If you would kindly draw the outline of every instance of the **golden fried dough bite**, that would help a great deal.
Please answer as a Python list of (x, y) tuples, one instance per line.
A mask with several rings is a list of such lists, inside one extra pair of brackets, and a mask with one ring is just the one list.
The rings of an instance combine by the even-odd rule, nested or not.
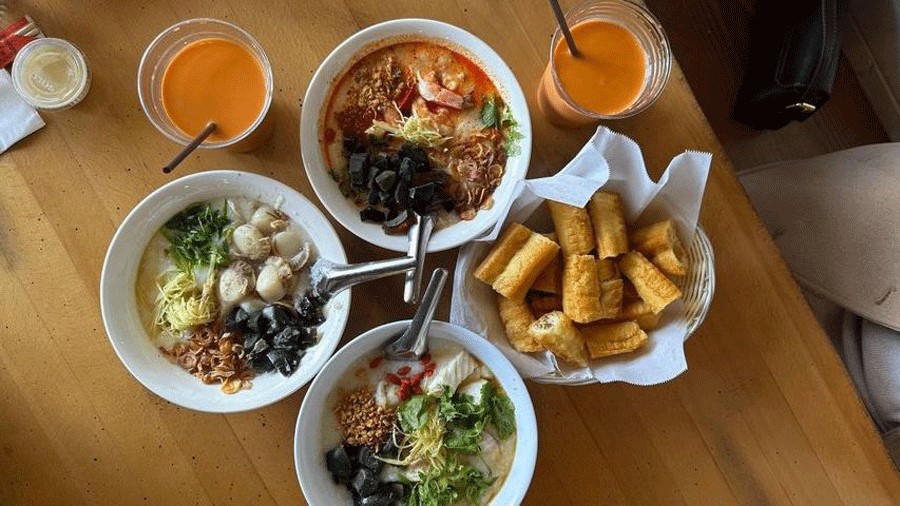
[(544, 348), (536, 342), (534, 338), (529, 331), (530, 324), (534, 323), (535, 319), (528, 306), (524, 301), (516, 302), (508, 299), (498, 294), (497, 299), (500, 317), (504, 324), (508, 341), (517, 350), (521, 352), (531, 352), (542, 351)]
[(674, 222), (670, 219), (643, 227), (631, 233), (630, 238), (633, 248), (648, 257), (650, 257), (663, 250), (670, 249), (675, 241), (679, 243)]
[(541, 273), (557, 255), (560, 248), (558, 244), (537, 233), (532, 233), (521, 248), (515, 253), (501, 273), (494, 280), (492, 284), (495, 291), (514, 301), (522, 301), (530, 288)]
[(532, 293), (528, 297), (530, 307), (534, 314), (539, 316), (554, 311), (562, 310), (562, 298), (558, 295), (554, 294)]
[(623, 303), (635, 301), (639, 301), (640, 298), (633, 284), (627, 279), (623, 279)]
[(625, 254), (618, 263), (622, 272), (633, 284), (640, 298), (648, 304), (654, 314), (661, 312), (666, 306), (681, 296), (681, 290), (673, 283), (648, 260), (640, 252), (632, 251)]
[(509, 263), (512, 258), (522, 247), (533, 233), (528, 228), (518, 223), (511, 223), (496, 242), (487, 256), (481, 263), (474, 272), (474, 276), (478, 279), (488, 284), (492, 284), (495, 280), (503, 271)]
[(530, 327), (530, 331), (537, 342), (560, 358), (574, 365), (582, 367), (587, 366), (587, 355), (584, 340), (580, 332), (569, 318), (563, 312), (555, 311), (539, 317)]
[(686, 274), (684, 259), (686, 255), (683, 245), (678, 237), (675, 224), (672, 219), (659, 222), (642, 228), (632, 233), (630, 239), (635, 249), (643, 254), (662, 271), (667, 274), (679, 276)]
[(624, 281), (620, 278), (600, 282), (600, 297), (601, 319), (610, 319), (617, 318), (621, 314), (623, 303), (623, 293)]
[(540, 274), (531, 287), (531, 290), (554, 294), (562, 294), (562, 288), (561, 282), (563, 265), (563, 259), (561, 255), (556, 255), (550, 263)]
[(662, 313), (653, 314), (651, 311), (651, 313), (638, 317), (635, 321), (642, 330), (647, 331), (655, 330), (658, 327), (662, 317)]
[(636, 300), (625, 303), (623, 306), (621, 315), (621, 319), (626, 320), (635, 320), (640, 317), (648, 314), (652, 314), (652, 310), (648, 304), (642, 300)]
[(584, 209), (548, 200), (547, 203), (561, 249), (564, 256), (583, 254), (591, 252), (595, 248), (592, 228), (588, 212)]
[(635, 321), (642, 330), (648, 331), (657, 328), (661, 319), (661, 313), (654, 314), (648, 304), (641, 300), (634, 300), (623, 305), (621, 316), (621, 320), (626, 320)]
[(625, 223), (624, 212), (621, 197), (614, 193), (599, 191), (592, 196), (587, 207), (595, 236), (597, 247), (597, 257), (602, 258), (610, 258), (615, 257), (628, 251), (628, 240)]
[(647, 334), (634, 322), (627, 322), (591, 325), (582, 328), (582, 334), (585, 341), (591, 358), (599, 358), (633, 351), (639, 348), (648, 340)]
[(658, 253), (651, 258), (651, 262), (659, 268), (664, 273), (675, 276), (682, 276), (686, 274), (687, 270), (684, 261), (678, 255), (674, 250), (668, 249)]
[(620, 273), (618, 268), (614, 259), (610, 258), (598, 258), (596, 261), (596, 266), (598, 274), (598, 279), (602, 282), (620, 278)]
[(594, 255), (572, 255), (565, 258), (562, 280), (562, 290), (563, 312), (572, 320), (579, 323), (589, 323), (600, 319), (603, 314), (600, 297), (600, 283), (598, 279)]

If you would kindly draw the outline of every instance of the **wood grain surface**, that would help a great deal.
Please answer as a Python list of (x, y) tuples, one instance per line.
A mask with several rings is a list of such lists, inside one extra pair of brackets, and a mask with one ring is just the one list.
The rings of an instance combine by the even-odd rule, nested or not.
[[(156, 397), (135, 381), (117, 359), (105, 335), (99, 313), (99, 278), (106, 247), (118, 224), (141, 198), (176, 175), (217, 168), (237, 168), (275, 177), (317, 201), (305, 177), (299, 155), (298, 125), (302, 98), (313, 71), (333, 47), (360, 28), (395, 17), (427, 17), (450, 22), (471, 31), (495, 48), (513, 69), (531, 101), (547, 58), (554, 19), (542, 0), (269, 2), (183, 0), (176, 2), (105, 1), (75, 2), (37, 0), (23, 5), (47, 34), (68, 39), (84, 49), (93, 69), (93, 85), (85, 101), (70, 111), (44, 115), (48, 125), (0, 157), (0, 504), (304, 504), (293, 466), (292, 435), (304, 390), (270, 407), (249, 413), (223, 416), (189, 412)], [(540, 456), (526, 504), (892, 504), (900, 497), (900, 482), (840, 362), (817, 325), (769, 237), (760, 224), (677, 66), (661, 99), (643, 115), (609, 125), (641, 143), (648, 164), (658, 176), (671, 157), (689, 148), (715, 154), (701, 220), (716, 250), (718, 288), (707, 323), (686, 343), (689, 370), (671, 383), (649, 388), (617, 384), (571, 387), (529, 385), (538, 416)], [(253, 33), (268, 52), (275, 75), (275, 136), (254, 153), (196, 152), (170, 177), (159, 170), (177, 148), (154, 130), (141, 111), (134, 86), (140, 53), (157, 33), (179, 20), (203, 15), (233, 21)], [(379, 286), (356, 289), (346, 340), (376, 325), (410, 316), (413, 308), (401, 307), (402, 280), (398, 277)], [(552, 174), (572, 156), (592, 132), (556, 130), (534, 113), (535, 143), (530, 177)], [(352, 262), (390, 256), (339, 230)], [(453, 266), (455, 251), (430, 257), (429, 266)], [(446, 316), (448, 296), (439, 314)]]

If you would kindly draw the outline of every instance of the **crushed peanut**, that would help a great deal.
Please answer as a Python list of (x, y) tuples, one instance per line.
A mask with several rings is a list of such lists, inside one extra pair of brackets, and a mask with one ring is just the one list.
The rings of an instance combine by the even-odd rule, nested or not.
[(390, 435), (396, 418), (394, 411), (377, 406), (372, 388), (360, 388), (343, 398), (335, 410), (342, 433), (346, 442), (351, 445), (365, 445), (377, 451)]

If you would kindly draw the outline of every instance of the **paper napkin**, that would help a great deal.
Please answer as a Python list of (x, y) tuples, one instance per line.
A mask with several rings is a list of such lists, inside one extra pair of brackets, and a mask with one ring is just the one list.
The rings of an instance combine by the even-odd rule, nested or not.
[(0, 153), (4, 152), (15, 143), (34, 132), (43, 127), (45, 123), (34, 108), (24, 101), (14, 88), (10, 74), (4, 69), (0, 69)]

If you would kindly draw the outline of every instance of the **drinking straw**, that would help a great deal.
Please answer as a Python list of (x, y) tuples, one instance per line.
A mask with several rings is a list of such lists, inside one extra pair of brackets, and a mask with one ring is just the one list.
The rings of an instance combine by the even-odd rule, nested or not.
[(179, 153), (166, 165), (162, 168), (164, 173), (170, 173), (192, 152), (210, 135), (215, 131), (217, 125), (213, 122), (209, 122), (199, 134)]
[(573, 56), (577, 58), (581, 57), (581, 53), (576, 46), (572, 35), (560, 6), (558, 0), (550, 0), (550, 3), (556, 17), (560, 29), (563, 33), (568, 45), (570, 51)]

